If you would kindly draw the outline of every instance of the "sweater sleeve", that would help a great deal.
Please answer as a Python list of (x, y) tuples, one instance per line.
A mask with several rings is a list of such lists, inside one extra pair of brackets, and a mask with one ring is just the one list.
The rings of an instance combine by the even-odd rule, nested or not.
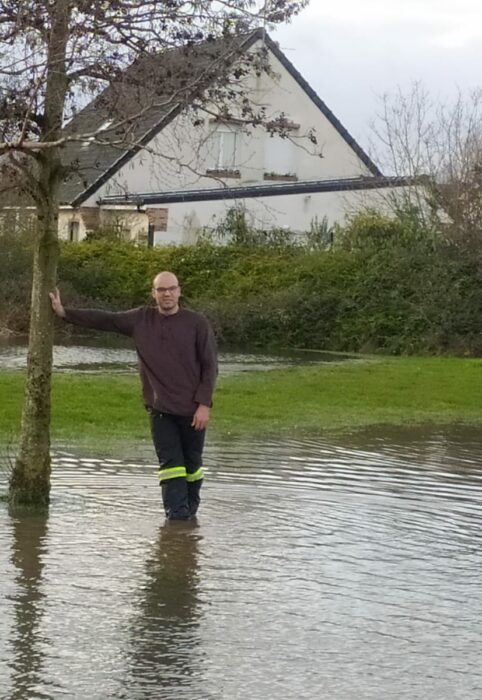
[(197, 350), (201, 371), (201, 380), (195, 394), (195, 401), (199, 404), (207, 406), (211, 406), (213, 393), (218, 371), (217, 350), (214, 334), (209, 323), (205, 318), (201, 318), (197, 331)]
[(103, 331), (116, 332), (128, 336), (132, 336), (139, 315), (140, 309), (134, 309), (123, 312), (113, 312), (91, 309), (77, 309), (65, 308), (65, 316), (63, 320), (78, 326)]

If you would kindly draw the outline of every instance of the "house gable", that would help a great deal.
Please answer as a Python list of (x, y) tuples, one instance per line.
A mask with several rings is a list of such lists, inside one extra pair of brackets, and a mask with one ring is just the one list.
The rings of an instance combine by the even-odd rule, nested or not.
[(113, 135), (120, 142), (113, 146), (107, 138), (103, 144), (97, 140), (69, 141), (64, 148), (62, 160), (67, 167), (74, 165), (73, 170), (61, 187), (61, 202), (79, 206), (92, 194), (140, 151), (182, 111), (183, 105), (189, 104), (194, 95), (214, 84), (256, 40), (257, 36), (255, 32), (248, 36), (209, 41), (193, 46), (183, 47), (141, 57), (127, 72), (127, 78), (112, 84), (82, 110), (65, 128), (65, 134), (71, 135), (97, 132), (108, 120), (120, 125)]
[[(194, 182), (201, 177), (201, 187), (223, 187), (223, 173), (207, 172), (206, 163), (201, 162), (190, 168), (189, 164), (192, 160), (192, 143), (197, 139), (206, 139), (206, 132), (187, 134), (182, 107), (172, 104), (170, 109), (161, 114), (151, 114), (144, 133), (139, 137), (134, 147), (120, 151), (106, 145), (104, 153), (94, 157), (94, 162), (89, 177), (85, 183), (76, 182), (64, 188), (63, 201), (70, 201), (75, 207), (88, 203), (93, 204), (100, 197), (125, 190), (129, 192), (170, 190), (186, 187), (200, 186)], [(324, 141), (328, 133), (331, 146), (337, 142), (336, 156), (332, 153), (333, 162), (346, 163), (345, 169), (337, 170), (324, 167), (328, 160), (318, 165), (313, 162), (306, 172), (300, 171), (299, 178), (314, 179), (366, 175), (381, 175), (379, 170), (330, 110), (298, 72), (276, 44), (260, 29), (242, 42), (243, 51), (249, 50), (262, 41), (270, 51), (274, 72), (278, 74), (284, 84), (290, 84), (287, 92), (291, 94), (291, 100), (311, 111), (309, 124), (301, 113), (299, 121), (305, 131), (311, 123), (321, 140), (320, 147), (323, 152)], [(170, 152), (165, 150), (176, 132), (184, 134), (182, 149), (178, 154), (180, 163), (188, 161), (187, 176), (181, 175), (179, 167), (163, 164), (160, 156), (155, 158), (144, 150)], [(233, 185), (270, 179), (271, 172), (264, 162), (253, 163), (251, 175), (247, 164), (241, 182), (229, 181), (225, 184)], [(276, 112), (284, 111), (290, 117), (289, 110), (284, 110), (282, 90), (267, 76), (263, 76), (263, 89), (278, 95)], [(248, 139), (253, 146), (258, 138), (257, 146), (251, 150), (259, 155), (267, 150), (266, 135), (260, 128), (252, 131)], [(157, 168), (159, 175), (155, 181), (149, 182), (149, 170), (152, 174)], [(94, 153), (100, 149), (97, 144), (87, 145), (85, 156), (90, 148)], [(200, 162), (203, 154), (199, 151)]]
[(267, 37), (267, 44), (273, 54), (293, 79), (316, 106), (341, 137), (351, 148), (372, 175), (377, 176), (382, 176), (382, 173), (376, 165), (334, 114), (289, 60), (274, 41)]

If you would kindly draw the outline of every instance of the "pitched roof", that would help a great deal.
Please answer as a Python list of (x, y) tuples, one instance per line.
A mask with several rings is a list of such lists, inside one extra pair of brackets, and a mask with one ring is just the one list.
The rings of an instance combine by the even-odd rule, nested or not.
[[(236, 58), (245, 53), (247, 44), (251, 45), (254, 38), (250, 37), (215, 40), (144, 55), (73, 118), (64, 130), (67, 135), (98, 133), (94, 140), (68, 141), (62, 151), (62, 162), (66, 167), (75, 166), (61, 187), (61, 203), (79, 204), (94, 192), (156, 135), (187, 105), (226, 74)], [(101, 143), (103, 130), (106, 135), (105, 141)]]
[(261, 28), (247, 36), (230, 39), (207, 41), (197, 45), (182, 47), (144, 56), (133, 64), (118, 81), (114, 82), (74, 117), (64, 130), (69, 134), (85, 134), (106, 130), (106, 139), (104, 143), (85, 140), (68, 142), (63, 150), (62, 158), (63, 164), (75, 167), (61, 187), (61, 203), (78, 206), (95, 192), (181, 112), (183, 108), (228, 72), (235, 60), (261, 39), (344, 139), (352, 148), (373, 175), (382, 175), (376, 166), (278, 47)]

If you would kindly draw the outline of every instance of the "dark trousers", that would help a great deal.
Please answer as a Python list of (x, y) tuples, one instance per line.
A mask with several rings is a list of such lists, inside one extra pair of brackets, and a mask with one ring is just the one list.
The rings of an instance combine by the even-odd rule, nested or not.
[(202, 453), (204, 444), (205, 430), (199, 431), (191, 427), (192, 417), (162, 413), (153, 409), (149, 409), (151, 433), (160, 467), (159, 472), (159, 478), (162, 491), (163, 504), (167, 517), (171, 519), (186, 519), (196, 514), (200, 501), (200, 491), (203, 479), (202, 462)]

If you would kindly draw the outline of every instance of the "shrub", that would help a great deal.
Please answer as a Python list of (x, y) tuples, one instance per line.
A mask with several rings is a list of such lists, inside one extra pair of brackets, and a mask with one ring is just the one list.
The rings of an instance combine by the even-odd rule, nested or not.
[[(447, 241), (442, 231), (426, 229), (415, 211), (407, 210), (391, 220), (369, 211), (352, 218), (337, 234), (334, 247), (327, 250), (324, 244), (328, 229), (323, 224), (306, 246), (287, 244), (266, 245), (239, 233), (239, 242), (220, 245), (203, 240), (196, 246), (171, 246), (151, 249), (124, 242), (105, 239), (75, 244), (62, 243), (59, 272), (60, 286), (65, 301), (74, 305), (123, 309), (149, 302), (151, 281), (160, 270), (173, 270), (180, 278), (185, 304), (205, 312), (211, 319), (222, 344), (268, 347), (273, 345), (351, 351), (378, 351), (394, 353), (451, 352), (480, 355), (482, 346), (482, 264), (468, 249)], [(3, 281), (0, 301), (0, 311), (3, 322), (13, 327), (26, 327), (30, 286), (31, 255), (28, 238), (5, 237), (0, 240), (0, 273)]]
[(0, 233), (0, 327), (17, 332), (27, 332), (29, 319), (33, 251), (32, 240), (33, 235), (31, 229), (24, 228), (14, 233), (7, 231)]

